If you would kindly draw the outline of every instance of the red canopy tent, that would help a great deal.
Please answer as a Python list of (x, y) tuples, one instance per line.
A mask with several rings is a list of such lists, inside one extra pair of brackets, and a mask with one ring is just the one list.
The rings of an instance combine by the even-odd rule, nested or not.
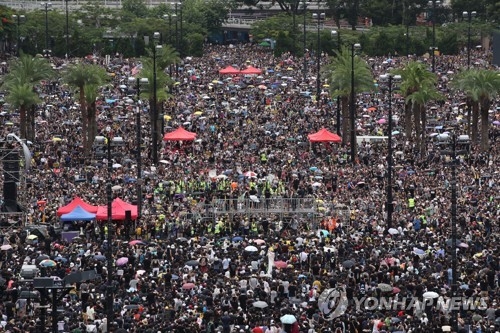
[(96, 213), (98, 208), (97, 206), (93, 206), (85, 202), (80, 198), (79, 197), (75, 197), (70, 203), (65, 206), (61, 207), (57, 210), (57, 215), (59, 216), (70, 213), (71, 212), (78, 206), (79, 206), (89, 213)]
[[(112, 203), (112, 220), (125, 220), (125, 212), (130, 210), (132, 219), (137, 219), (138, 213), (137, 206), (125, 202), (119, 198), (115, 198)], [(107, 210), (107, 206), (99, 206), (96, 213), (96, 220), (107, 220), (108, 218)]]
[(336, 134), (329, 132), (327, 129), (323, 128), (316, 133), (310, 134), (308, 136), (309, 141), (312, 142), (328, 142), (341, 143), (342, 141), (341, 137)]
[(253, 66), (249, 66), (244, 70), (243, 70), (240, 72), (241, 74), (252, 75), (262, 74), (262, 70), (254, 67)]
[(178, 128), (178, 129), (172, 132), (168, 133), (165, 134), (163, 138), (164, 141), (192, 141), (196, 139), (197, 134), (192, 132), (190, 132), (181, 127)]
[(219, 70), (219, 74), (224, 75), (236, 75), (241, 73), (240, 70), (237, 69), (231, 66), (229, 66), (223, 69)]

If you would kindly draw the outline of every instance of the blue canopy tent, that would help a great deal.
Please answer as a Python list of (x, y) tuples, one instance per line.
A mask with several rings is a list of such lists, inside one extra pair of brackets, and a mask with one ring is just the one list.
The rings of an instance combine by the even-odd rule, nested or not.
[(96, 216), (96, 214), (90, 213), (85, 210), (80, 206), (77, 206), (70, 212), (61, 216), (61, 221), (88, 221), (95, 220)]

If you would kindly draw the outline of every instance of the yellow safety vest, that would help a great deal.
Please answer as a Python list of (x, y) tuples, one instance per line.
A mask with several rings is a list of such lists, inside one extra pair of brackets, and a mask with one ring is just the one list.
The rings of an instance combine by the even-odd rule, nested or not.
[(412, 208), (415, 206), (415, 200), (414, 198), (410, 198), (409, 200), (408, 198), (408, 205), (411, 209)]

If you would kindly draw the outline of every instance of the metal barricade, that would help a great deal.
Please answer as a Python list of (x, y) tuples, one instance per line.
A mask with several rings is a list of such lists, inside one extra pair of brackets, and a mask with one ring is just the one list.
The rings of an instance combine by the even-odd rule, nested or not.
[(232, 199), (215, 199), (211, 206), (208, 209), (216, 215), (223, 214), (234, 214), (257, 213), (267, 213), (271, 214), (276, 213), (317, 213), (317, 206), (314, 198), (287, 198), (275, 197), (267, 199), (254, 197), (256, 198)]

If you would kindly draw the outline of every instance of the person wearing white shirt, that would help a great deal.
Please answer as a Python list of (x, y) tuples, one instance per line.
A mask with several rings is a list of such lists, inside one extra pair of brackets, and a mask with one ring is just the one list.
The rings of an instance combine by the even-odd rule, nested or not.
[(224, 271), (228, 270), (229, 268), (229, 264), (230, 266), (231, 259), (230, 259), (226, 257), (226, 258), (223, 259), (222, 263), (222, 267)]

